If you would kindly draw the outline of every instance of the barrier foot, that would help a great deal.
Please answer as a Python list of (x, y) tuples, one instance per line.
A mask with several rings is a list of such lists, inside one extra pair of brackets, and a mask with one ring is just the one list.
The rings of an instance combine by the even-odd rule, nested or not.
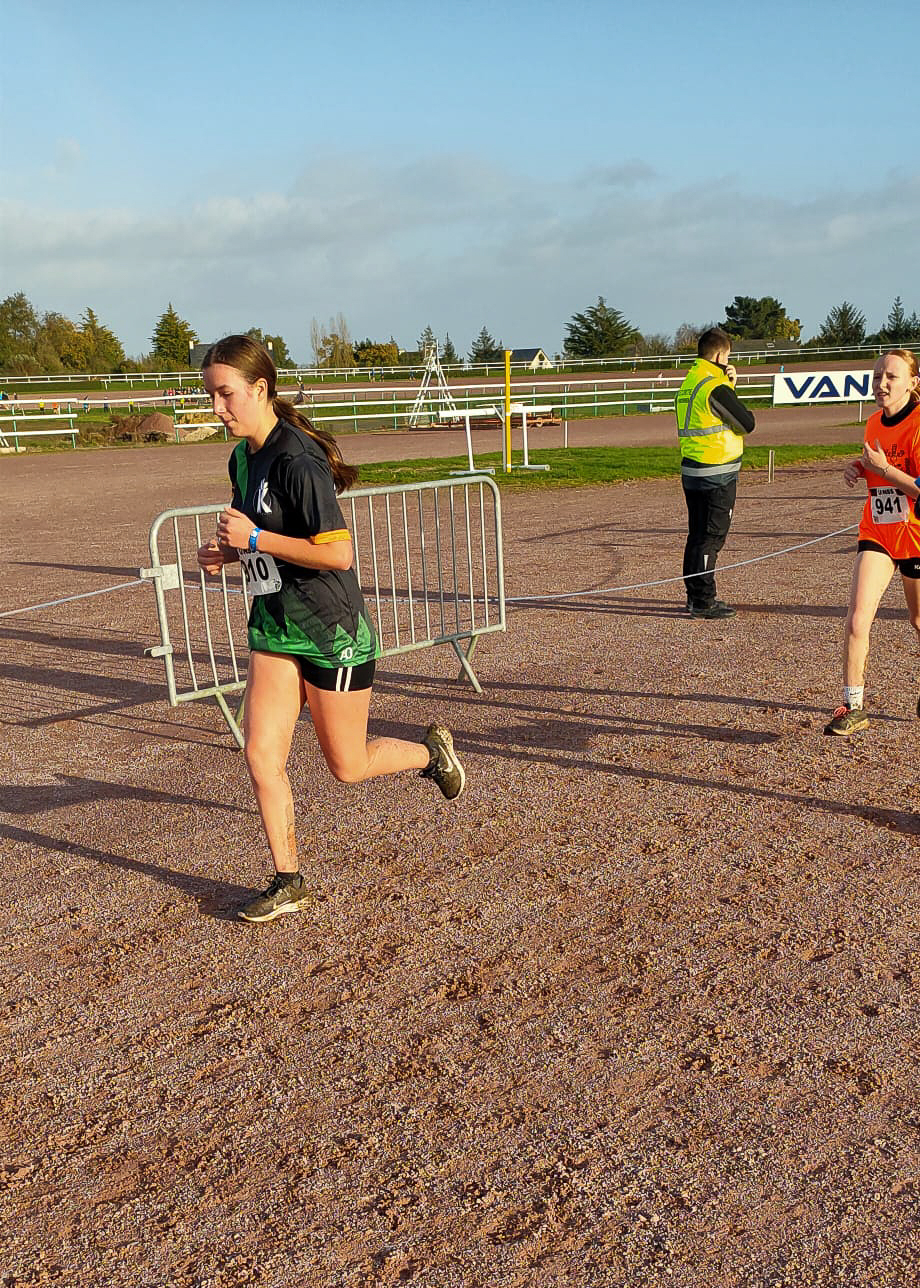
[(216, 693), (214, 697), (239, 748), (242, 750), (244, 746), (244, 741), (242, 733), (237, 722), (237, 718), (242, 710), (243, 703), (241, 702), (237, 712), (237, 717), (232, 713), (222, 693)]
[(461, 681), (465, 675), (477, 693), (482, 694), (483, 690), (470, 663), (478, 641), (478, 636), (473, 636), (465, 654), (456, 640), (450, 641), (456, 653), (462, 668), (457, 677)]

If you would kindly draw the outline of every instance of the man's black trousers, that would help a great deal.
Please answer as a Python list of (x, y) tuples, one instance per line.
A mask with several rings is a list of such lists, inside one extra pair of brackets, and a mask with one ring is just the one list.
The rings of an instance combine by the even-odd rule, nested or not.
[(736, 498), (737, 476), (724, 486), (713, 488), (684, 489), (688, 515), (688, 533), (683, 562), (683, 573), (689, 603), (693, 607), (704, 607), (711, 604), (716, 598), (714, 570), (718, 553), (723, 548), (729, 529)]

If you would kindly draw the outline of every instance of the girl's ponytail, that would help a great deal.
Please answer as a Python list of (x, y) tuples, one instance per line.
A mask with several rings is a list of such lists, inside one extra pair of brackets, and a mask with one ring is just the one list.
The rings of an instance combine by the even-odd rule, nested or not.
[(336, 491), (340, 493), (354, 485), (358, 477), (358, 469), (345, 463), (335, 438), (329, 433), (314, 426), (310, 420), (296, 409), (290, 402), (276, 394), (272, 399), (272, 408), (278, 418), (308, 434), (323, 450), (328, 460)]

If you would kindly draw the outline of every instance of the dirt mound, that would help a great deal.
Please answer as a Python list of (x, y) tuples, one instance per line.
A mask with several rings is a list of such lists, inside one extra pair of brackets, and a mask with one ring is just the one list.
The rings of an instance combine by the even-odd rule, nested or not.
[(164, 440), (175, 440), (175, 427), (171, 418), (159, 411), (147, 414), (113, 418), (112, 426), (113, 434), (116, 440), (134, 442)]

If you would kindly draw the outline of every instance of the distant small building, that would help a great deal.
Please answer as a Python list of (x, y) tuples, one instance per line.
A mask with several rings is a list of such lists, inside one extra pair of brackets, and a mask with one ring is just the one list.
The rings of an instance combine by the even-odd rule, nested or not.
[(542, 348), (520, 348), (511, 351), (511, 365), (516, 366), (522, 365), (533, 371), (548, 369), (552, 369), (554, 365)]
[(193, 368), (200, 368), (202, 361), (214, 342), (198, 343), (191, 347), (189, 353), (189, 365)]

